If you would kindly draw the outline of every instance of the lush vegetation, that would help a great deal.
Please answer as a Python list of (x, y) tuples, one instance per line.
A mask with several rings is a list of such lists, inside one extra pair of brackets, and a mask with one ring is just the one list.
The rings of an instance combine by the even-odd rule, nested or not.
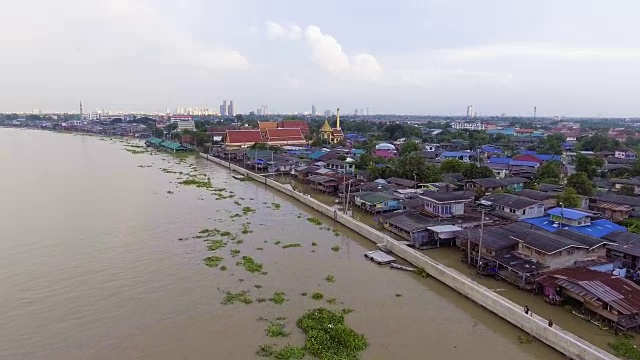
[(218, 256), (209, 256), (203, 260), (205, 265), (209, 267), (214, 268), (218, 266), (222, 260), (225, 260), (222, 257)]
[(320, 226), (324, 223), (322, 221), (314, 217), (311, 217), (307, 218), (307, 221), (315, 225)]
[(263, 266), (263, 264), (261, 263), (256, 262), (252, 257), (248, 256), (243, 256), (241, 261), (237, 261), (236, 265), (241, 266), (243, 266), (248, 272), (253, 273), (258, 273), (262, 272)]
[(242, 291), (237, 293), (233, 293), (229, 291), (227, 291), (226, 293), (225, 291), (225, 296), (222, 302), (223, 305), (233, 304), (237, 302), (240, 302), (246, 304), (250, 304), (254, 301), (249, 297), (248, 292), (249, 291)]
[(623, 336), (619, 336), (615, 341), (608, 343), (609, 347), (614, 350), (615, 354), (619, 357), (623, 359), (634, 360), (640, 360), (640, 349), (628, 338)]
[(284, 292), (280, 291), (276, 291), (271, 298), (269, 298), (270, 301), (276, 304), (280, 305), (287, 301), (286, 297), (284, 296), (286, 295)]
[(358, 353), (369, 347), (365, 336), (356, 332), (344, 323), (344, 313), (336, 312), (323, 308), (318, 308), (309, 311), (297, 320), (296, 325), (306, 334), (305, 346), (305, 350), (312, 355), (320, 359), (330, 359), (353, 360), (358, 359)]
[(283, 249), (298, 247), (300, 247), (303, 246), (299, 243), (289, 243), (282, 246)]

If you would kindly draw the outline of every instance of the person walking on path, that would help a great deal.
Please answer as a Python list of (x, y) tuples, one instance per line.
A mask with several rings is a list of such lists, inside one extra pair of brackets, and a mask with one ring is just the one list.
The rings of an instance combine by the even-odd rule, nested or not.
[(526, 306), (525, 304), (524, 309), (524, 313), (527, 315), (529, 315), (530, 310), (527, 304)]
[(553, 323), (552, 319), (549, 319), (548, 321), (548, 325), (551, 329), (553, 327)]

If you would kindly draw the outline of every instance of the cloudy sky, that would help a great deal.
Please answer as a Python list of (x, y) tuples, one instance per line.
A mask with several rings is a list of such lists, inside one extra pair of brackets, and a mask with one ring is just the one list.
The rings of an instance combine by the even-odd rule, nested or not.
[(25, 0), (3, 3), (0, 14), (0, 111), (74, 111), (81, 99), (86, 109), (102, 108), (153, 111), (179, 107), (216, 108), (223, 99), (234, 99), (237, 111), (248, 112), (266, 103), (273, 112), (308, 112), (314, 102), (320, 110), (339, 107), (346, 112), (369, 106), (371, 113), (464, 114), (467, 104), (473, 104), (479, 114), (530, 115), (535, 104), (540, 115), (597, 116), (640, 116), (640, 28), (637, 21), (640, 5), (638, 0), (541, 0), (531, 1), (493, 0), (407, 0), (385, 1), (357, 0), (290, 1), (280, 0)]

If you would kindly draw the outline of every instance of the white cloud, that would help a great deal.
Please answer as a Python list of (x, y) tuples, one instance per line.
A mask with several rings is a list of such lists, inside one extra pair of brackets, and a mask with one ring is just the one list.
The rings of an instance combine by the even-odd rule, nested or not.
[(471, 59), (494, 58), (508, 58), (519, 57), (538, 58), (561, 59), (621, 59), (640, 58), (640, 48), (598, 47), (574, 47), (558, 45), (540, 44), (498, 44), (483, 46), (441, 50), (433, 52), (435, 56), (442, 59)]
[(382, 67), (372, 55), (365, 53), (356, 54), (350, 57), (343, 51), (342, 47), (334, 37), (327, 34), (323, 34), (319, 27), (311, 25), (306, 28), (305, 35), (306, 40), (311, 52), (311, 58), (315, 62), (323, 69), (331, 73), (350, 76), (359, 79), (374, 81), (379, 79), (383, 72)]
[(302, 34), (302, 30), (299, 26), (295, 25), (291, 25), (287, 28), (275, 22), (271, 21), (266, 22), (267, 33), (267, 37), (271, 39), (278, 39), (297, 40), (301, 38)]
[(427, 68), (425, 69), (400, 69), (393, 72), (388, 80), (388, 84), (410, 85), (424, 87), (436, 87), (445, 86), (462, 87), (469, 86), (500, 87), (509, 87), (512, 83), (512, 74), (505, 72), (493, 72), (471, 71), (460, 69)]

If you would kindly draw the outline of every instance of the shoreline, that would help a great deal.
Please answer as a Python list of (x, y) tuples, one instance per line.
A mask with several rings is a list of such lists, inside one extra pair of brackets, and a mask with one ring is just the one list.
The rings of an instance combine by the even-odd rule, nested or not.
[(549, 328), (547, 324), (547, 320), (538, 316), (530, 317), (524, 313), (521, 306), (499, 295), (463, 274), (438, 262), (426, 255), (400, 244), (397, 240), (326, 205), (310, 197), (297, 192), (281, 184), (221, 159), (199, 152), (200, 157), (206, 159), (235, 172), (249, 177), (293, 198), (358, 233), (376, 244), (383, 243), (397, 256), (407, 261), (415, 266), (423, 268), (432, 276), (449, 287), (553, 348), (571, 359), (618, 359), (614, 355), (600, 348), (557, 326)]

